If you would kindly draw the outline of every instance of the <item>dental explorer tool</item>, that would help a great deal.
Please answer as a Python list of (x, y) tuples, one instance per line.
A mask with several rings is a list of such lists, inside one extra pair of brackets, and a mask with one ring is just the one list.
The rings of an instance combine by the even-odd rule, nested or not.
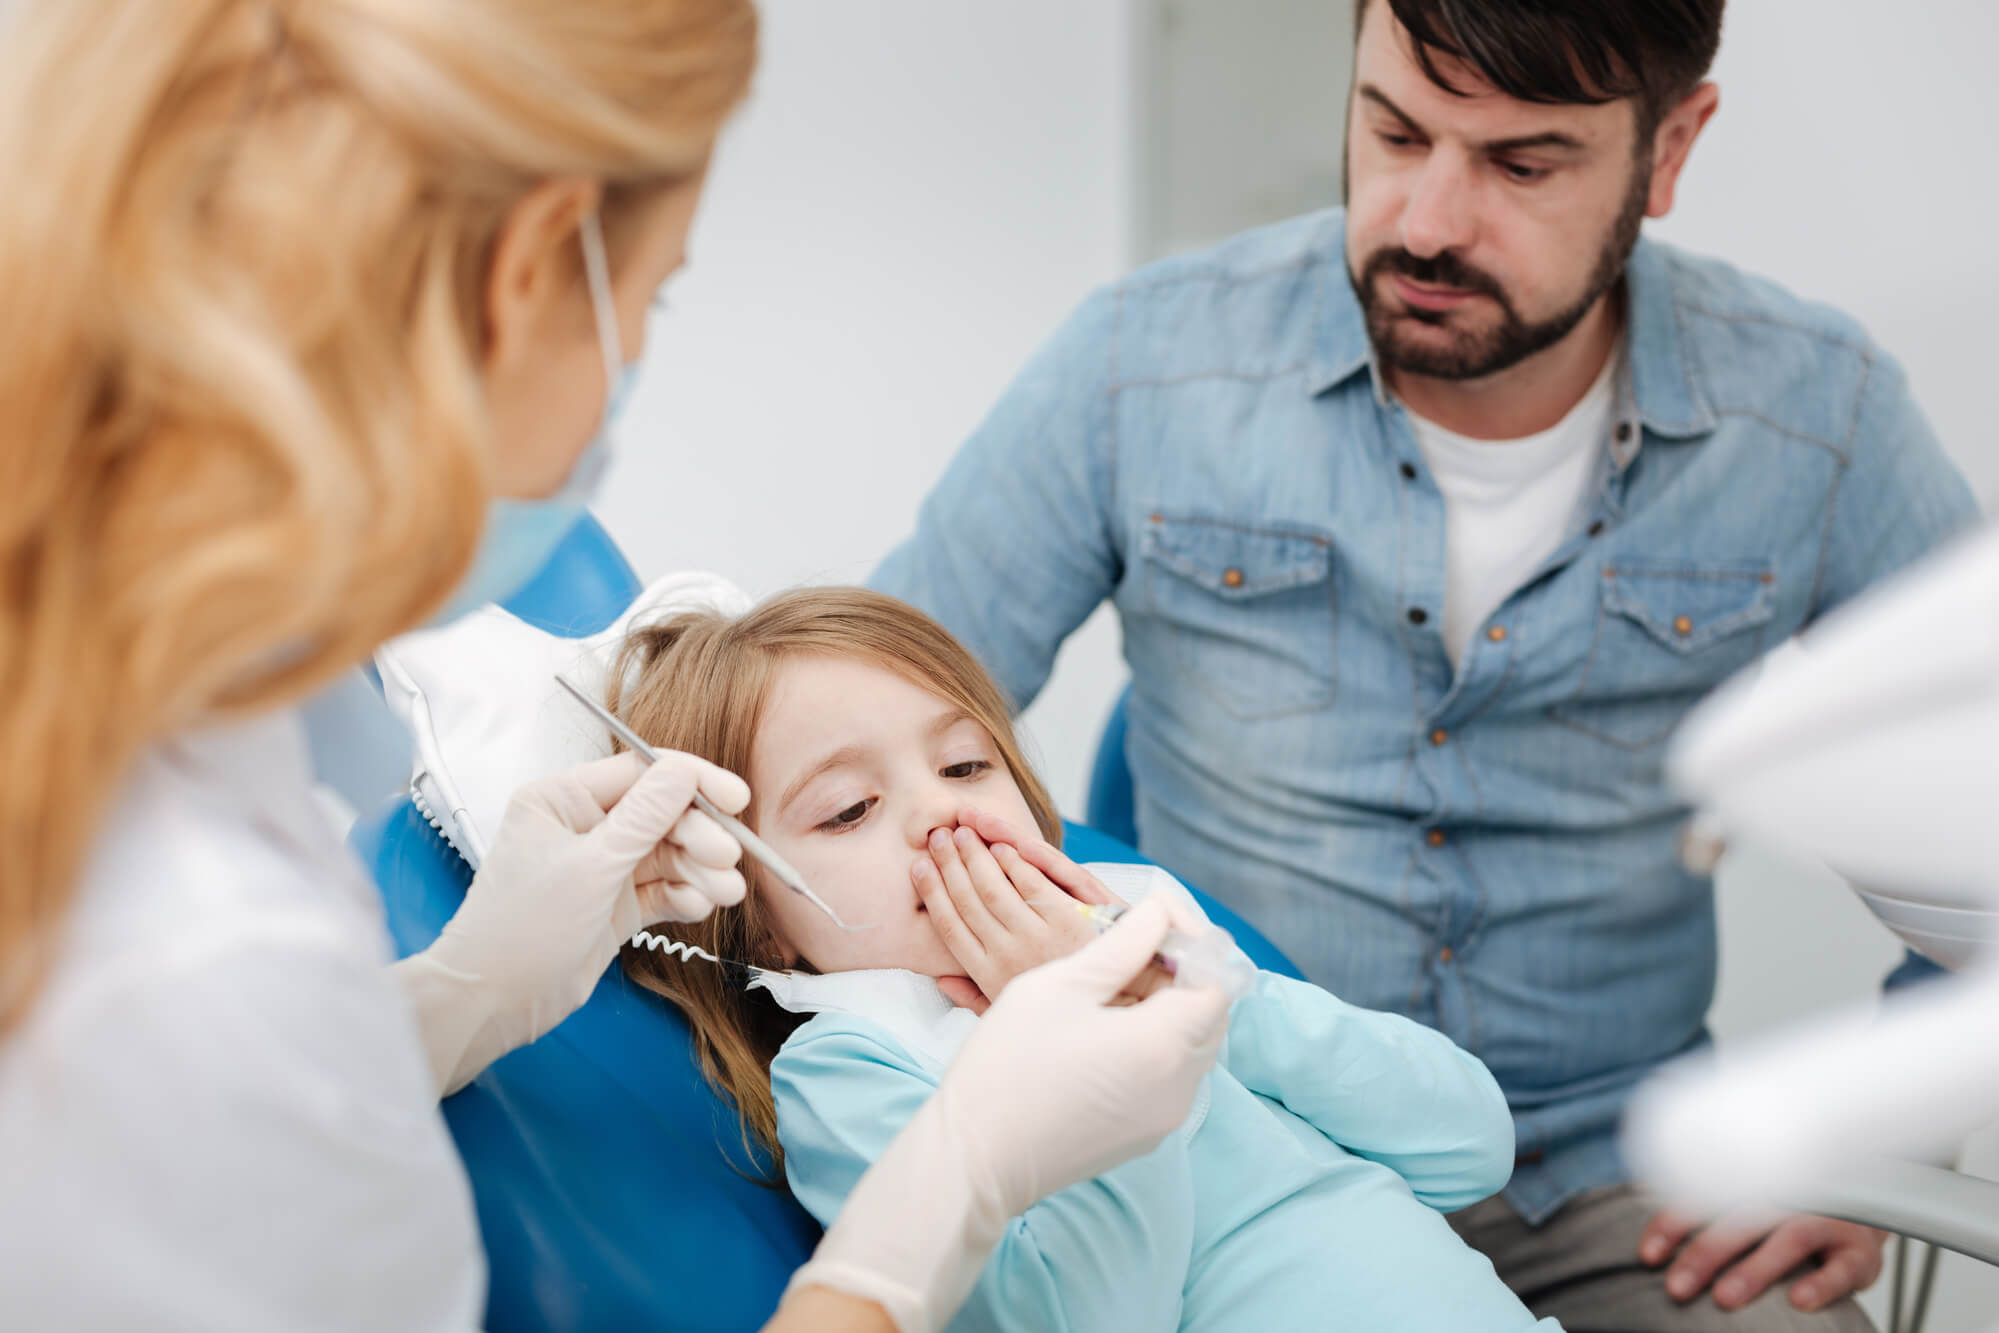
[[(1233, 1002), (1248, 993), (1255, 985), (1258, 969), (1237, 947), (1232, 937), (1221, 927), (1211, 925), (1197, 935), (1174, 929), (1169, 930), (1152, 962), (1179, 982), (1220, 986)], [(1091, 927), (1100, 933), (1110, 928), (1128, 910), (1123, 905), (1087, 904), (1077, 902), (1076, 907)]]
[[(800, 874), (744, 823), (720, 810), (697, 788), (693, 796), (693, 804), (722, 827), (750, 855), (765, 866), (783, 885), (804, 897), (843, 930), (858, 931), (873, 927), (847, 925), (832, 907), (812, 891)], [(565, 690), (609, 728), (615, 736), (648, 764), (656, 762), (659, 754), (605, 706), (587, 694), (559, 672), (554, 678)]]

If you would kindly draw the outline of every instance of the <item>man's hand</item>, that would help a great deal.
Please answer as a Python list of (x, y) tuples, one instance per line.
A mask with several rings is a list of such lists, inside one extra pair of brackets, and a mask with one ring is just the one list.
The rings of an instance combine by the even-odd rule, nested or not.
[(1653, 1268), (1674, 1260), (1664, 1279), (1669, 1295), (1684, 1304), (1712, 1287), (1715, 1305), (1732, 1311), (1750, 1303), (1803, 1262), (1817, 1258), (1821, 1267), (1792, 1284), (1788, 1296), (1793, 1307), (1811, 1313), (1872, 1285), (1881, 1272), (1885, 1233), (1859, 1224), (1806, 1215), (1734, 1214), (1706, 1226), (1668, 1209), (1653, 1218), (1640, 1241), (1639, 1258)]
[(1096, 934), (1077, 909), (1080, 903), (1025, 861), (1014, 847), (1003, 843), (990, 846), (970, 828), (932, 831), (927, 855), (918, 857), (911, 870), (915, 885), (940, 937), (970, 978), (970, 985), (957, 978), (940, 978), (939, 987), (953, 1003), (982, 1013), (1016, 975), (1075, 952)]

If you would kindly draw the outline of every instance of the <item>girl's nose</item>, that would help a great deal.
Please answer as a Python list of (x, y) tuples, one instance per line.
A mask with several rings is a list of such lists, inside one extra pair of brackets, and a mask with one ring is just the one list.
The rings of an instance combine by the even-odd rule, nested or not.
[(912, 849), (921, 850), (926, 847), (930, 831), (939, 828), (951, 829), (957, 826), (956, 811), (962, 803), (963, 792), (941, 782), (924, 790), (910, 805), (906, 825), (906, 836)]

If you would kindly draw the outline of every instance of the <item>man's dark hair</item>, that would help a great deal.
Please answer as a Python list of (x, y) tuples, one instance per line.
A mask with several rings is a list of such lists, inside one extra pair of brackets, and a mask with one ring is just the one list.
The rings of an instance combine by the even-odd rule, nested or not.
[[(1635, 97), (1640, 135), (1648, 138), (1663, 116), (1705, 78), (1719, 47), (1725, 0), (1384, 0), (1414, 41), (1417, 60), (1432, 83), (1459, 94), (1435, 63), (1439, 55), (1463, 61), (1498, 91), (1519, 100), (1545, 104), (1600, 104)], [(1356, 34), (1373, 0), (1357, 0)]]

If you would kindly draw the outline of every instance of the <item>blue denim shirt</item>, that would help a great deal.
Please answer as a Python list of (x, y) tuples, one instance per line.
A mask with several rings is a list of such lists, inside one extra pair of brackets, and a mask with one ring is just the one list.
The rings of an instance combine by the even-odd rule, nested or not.
[(1133, 683), (1128, 744), (1142, 851), (1246, 916), (1318, 982), (1350, 1002), (1431, 1023), (1487, 1063), (1514, 1109), (1519, 1163), (1505, 1195), (1532, 1222), (1579, 1192), (1625, 1179), (1613, 1132), (1630, 1090), (1656, 1065), (1701, 1043), (1717, 967), (1713, 889), (1675, 858), (1684, 809), (1661, 782), (1663, 741), (1704, 692), (1829, 609), (1976, 521), (1976, 504), (1912, 399), (1902, 370), (1849, 318), (1711, 260), (1642, 241), (1627, 268), (1625, 363), (1601, 476), (1562, 547), (1482, 625), (1456, 671), (1441, 641), (1446, 511), (1400, 404), (1385, 391), (1343, 263), (1344, 215), (1336, 210), (1249, 233), (1208, 252), (1160, 263), (1092, 296), (1032, 361), (959, 455), (872, 583), (929, 611), (966, 642), (1022, 707), (1043, 686), (1060, 643), (1106, 597), (1118, 606)]

